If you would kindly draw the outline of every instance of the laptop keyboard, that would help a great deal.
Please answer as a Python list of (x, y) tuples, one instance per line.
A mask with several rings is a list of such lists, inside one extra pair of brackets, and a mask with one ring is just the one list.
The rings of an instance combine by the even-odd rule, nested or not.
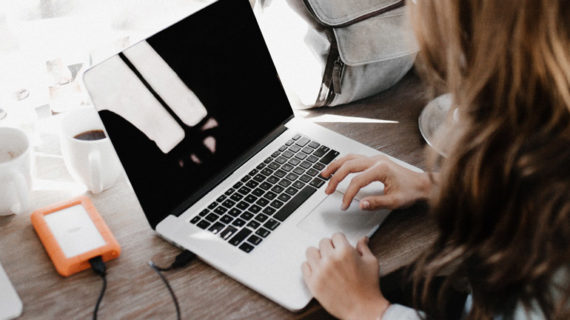
[(189, 221), (202, 229), (210, 231), (248, 254), (275, 230), (302, 204), (319, 188), (324, 184), (326, 179), (321, 177), (320, 173), (339, 153), (304, 136), (297, 134), (261, 163), (247, 174), (194, 217)]

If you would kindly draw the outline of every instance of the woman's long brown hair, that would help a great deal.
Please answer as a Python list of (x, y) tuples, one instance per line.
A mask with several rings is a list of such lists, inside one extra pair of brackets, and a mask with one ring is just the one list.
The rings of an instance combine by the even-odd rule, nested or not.
[(412, 22), (420, 47), (418, 67), (431, 83), (441, 91), (451, 93), (460, 118), (454, 129), (447, 158), (438, 158), (441, 168), (438, 188), (431, 200), (431, 212), (441, 232), (432, 247), (419, 258), (413, 272), (416, 296), (424, 308), (442, 306), (442, 295), (430, 296), (430, 287), (435, 276), (445, 270), (452, 269), (450, 279), (461, 276), (466, 277), (472, 289), (473, 304), (468, 319), (489, 319), (497, 315), (511, 316), (517, 304), (521, 303), (528, 309), (538, 309), (548, 319), (569, 318), (570, 272), (570, 1), (562, 0), (419, 0), (410, 6)]

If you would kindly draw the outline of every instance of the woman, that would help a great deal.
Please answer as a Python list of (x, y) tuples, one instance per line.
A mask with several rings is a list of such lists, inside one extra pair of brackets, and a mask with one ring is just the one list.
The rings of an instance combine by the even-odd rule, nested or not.
[[(498, 1), (494, 0), (419, 0), (409, 8), (421, 51), (418, 65), (436, 89), (451, 93), (458, 111), (458, 121), (445, 159), (434, 157), (440, 169), (437, 175), (413, 173), (381, 157), (371, 158), (351, 155), (332, 162), (323, 175), (333, 175), (326, 191), (331, 194), (348, 173), (361, 172), (352, 181), (343, 201), (345, 207), (361, 187), (375, 180), (385, 183), (385, 194), (360, 200), (361, 209), (395, 208), (409, 205), (419, 199), (429, 199), (431, 213), (439, 228), (439, 235), (433, 246), (416, 261), (413, 272), (415, 292), (427, 314), (437, 315), (442, 304), (439, 296), (430, 294), (430, 285), (435, 276), (447, 270), (450, 279), (465, 278), (472, 290), (465, 309), (467, 319), (487, 319), (497, 317), (570, 319), (570, 278), (568, 274), (570, 263), (570, 2), (563, 0)], [(332, 314), (340, 318), (357, 319), (387, 319), (416, 318), (423, 314), (397, 305), (390, 305), (379, 290), (377, 261), (363, 238), (353, 249), (341, 234), (320, 241), (319, 248), (307, 249), (307, 260), (302, 266), (305, 281), (316, 299)]]

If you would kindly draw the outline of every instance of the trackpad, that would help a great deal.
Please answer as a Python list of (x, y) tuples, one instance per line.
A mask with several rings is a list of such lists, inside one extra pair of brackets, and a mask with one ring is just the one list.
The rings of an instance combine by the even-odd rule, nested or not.
[(340, 209), (343, 197), (343, 193), (337, 191), (327, 197), (310, 213), (305, 218), (299, 222), (298, 227), (303, 230), (319, 237), (329, 237), (336, 232), (343, 232), (347, 237), (350, 243), (354, 245), (361, 238), (366, 235), (370, 235), (375, 231), (377, 226), (387, 217), (390, 211), (385, 209), (373, 211), (364, 211), (359, 209), (358, 201), (354, 200), (345, 212)]

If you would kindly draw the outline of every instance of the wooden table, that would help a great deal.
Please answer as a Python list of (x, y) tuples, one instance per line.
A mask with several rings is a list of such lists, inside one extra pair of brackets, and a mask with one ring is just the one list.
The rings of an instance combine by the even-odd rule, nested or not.
[[(122, 257), (108, 263), (108, 287), (99, 312), (100, 319), (137, 319), (146, 318), (175, 319), (175, 309), (167, 289), (147, 263), (151, 259), (162, 265), (168, 265), (180, 251), (157, 236), (150, 228), (132, 190), (124, 177), (118, 184), (98, 195), (88, 194), (122, 246)], [(0, 260), (25, 305), (21, 319), (83, 319), (90, 318), (101, 287), (101, 280), (90, 271), (85, 271), (67, 278), (58, 275), (31, 226), (28, 213), (16, 216), (0, 217)], [(413, 72), (392, 89), (371, 98), (344, 106), (310, 111), (302, 115), (322, 125), (400, 159), (424, 169), (424, 143), (418, 130), (417, 119), (426, 102), (420, 82)], [(291, 313), (200, 261), (194, 261), (188, 267), (165, 273), (177, 295), (184, 319), (281, 319), (330, 317), (315, 300), (301, 313)], [(394, 211), (371, 239), (371, 248), (380, 260), (381, 272), (385, 275), (410, 262), (433, 241), (436, 231), (420, 208)], [(68, 186), (56, 190), (36, 185), (32, 195), (33, 210), (66, 199), (82, 191), (74, 188), (60, 157), (48, 156), (38, 159), (38, 176), (45, 181), (57, 177), (57, 186)], [(321, 117), (326, 114), (345, 117), (342, 122), (334, 122), (336, 117)], [(367, 122), (361, 118), (376, 120)], [(351, 124), (351, 119), (360, 121)]]

